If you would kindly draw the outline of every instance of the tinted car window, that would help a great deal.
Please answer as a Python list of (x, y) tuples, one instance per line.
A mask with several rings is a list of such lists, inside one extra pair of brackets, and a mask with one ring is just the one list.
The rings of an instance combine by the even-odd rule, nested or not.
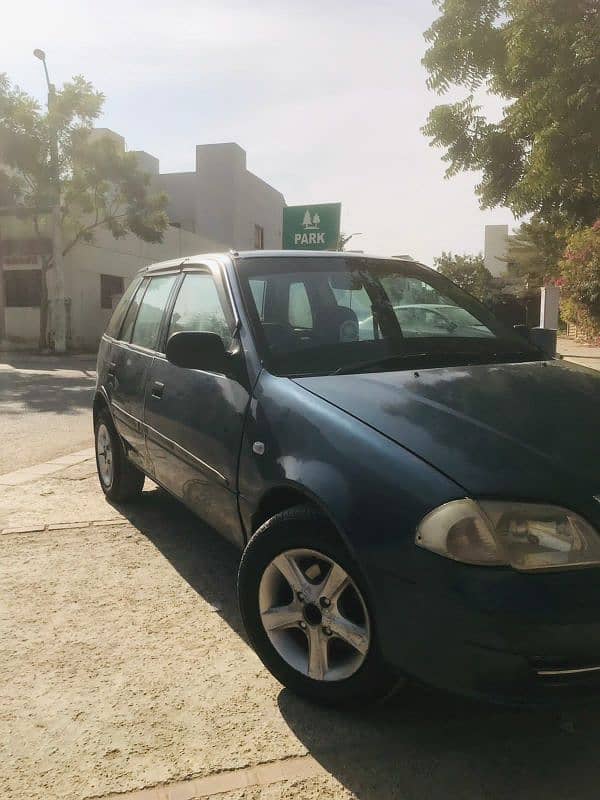
[[(504, 327), (486, 308), (438, 273), (413, 263), (393, 260), (323, 257), (282, 258), (270, 257), (242, 260), (239, 268), (248, 308), (252, 309), (260, 345), (265, 347), (264, 359), (277, 374), (302, 375), (332, 373), (366, 365), (390, 364), (389, 369), (485, 363), (538, 359), (542, 354), (513, 331)], [(263, 281), (267, 283), (267, 299), (263, 309), (256, 309), (256, 292), (249, 287)]]
[(182, 331), (201, 331), (217, 333), (223, 340), (226, 347), (231, 343), (231, 331), (213, 278), (210, 274), (200, 273), (189, 273), (185, 277), (178, 294), (172, 313), (168, 335)]
[(130, 301), (141, 282), (141, 278), (136, 277), (131, 282), (116, 306), (107, 327), (106, 332), (109, 336), (117, 338), (123, 321), (128, 310)]
[(141, 301), (148, 284), (148, 279), (142, 280), (142, 282), (136, 292), (133, 300), (129, 306), (124, 320), (119, 338), (124, 341), (130, 341), (131, 335)]
[(152, 278), (142, 300), (135, 322), (131, 342), (140, 346), (150, 349), (156, 349), (163, 313), (177, 275), (169, 275)]

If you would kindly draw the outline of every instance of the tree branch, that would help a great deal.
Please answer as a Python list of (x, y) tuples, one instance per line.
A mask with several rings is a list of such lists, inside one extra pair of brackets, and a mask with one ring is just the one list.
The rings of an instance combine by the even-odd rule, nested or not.
[(92, 224), (81, 229), (74, 238), (63, 250), (63, 257), (79, 242), (84, 234), (105, 224), (112, 219), (115, 219), (126, 216), (126, 212), (119, 215), (109, 216), (97, 221)]

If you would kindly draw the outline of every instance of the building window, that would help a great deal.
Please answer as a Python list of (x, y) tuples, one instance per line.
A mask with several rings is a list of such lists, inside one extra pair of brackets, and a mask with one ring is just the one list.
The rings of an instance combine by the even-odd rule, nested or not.
[(41, 269), (32, 269), (22, 270), (4, 270), (5, 289), (6, 307), (40, 307), (41, 303), (42, 277)]
[(264, 249), (264, 229), (262, 226), (255, 224), (254, 229), (254, 249)]
[(110, 275), (100, 274), (101, 309), (113, 309), (117, 301), (122, 295), (124, 291), (124, 281), (123, 277)]

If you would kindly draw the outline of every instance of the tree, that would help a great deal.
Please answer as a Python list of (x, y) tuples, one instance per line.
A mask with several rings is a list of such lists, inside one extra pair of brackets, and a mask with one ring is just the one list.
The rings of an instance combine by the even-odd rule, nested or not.
[(568, 235), (567, 229), (555, 229), (553, 225), (542, 221), (535, 215), (529, 222), (522, 223), (515, 233), (509, 236), (507, 266), (509, 276), (515, 280), (522, 280), (523, 286), (531, 289), (540, 288), (549, 280), (557, 276), (559, 272), (559, 263), (565, 248)]
[[(483, 208), (506, 205), (518, 216), (531, 212), (555, 228), (592, 224), (600, 213), (600, 0), (433, 0), (442, 12), (424, 35), (430, 46), (422, 61), (429, 73), (428, 86), (441, 94), (453, 85), (466, 88), (470, 94), (458, 102), (434, 107), (423, 130), (435, 146), (446, 148), (447, 177), (465, 170), (478, 170), (483, 174), (476, 190)], [(501, 97), (505, 104), (498, 122), (485, 117), (473, 96), (480, 89)]]
[(303, 223), (302, 223), (304, 227), (310, 227), (312, 223), (310, 212), (308, 209), (305, 212), (303, 219)]
[(483, 302), (488, 300), (493, 292), (494, 286), (493, 276), (485, 266), (482, 254), (474, 256), (470, 255), (456, 255), (449, 252), (443, 252), (441, 257), (434, 258), (434, 267), (442, 274), (447, 277), (463, 289)]
[(561, 287), (562, 300), (561, 305), (561, 313), (564, 320), (576, 325), (585, 338), (600, 338), (600, 219), (593, 226), (575, 232), (568, 241), (563, 260), (560, 264), (560, 277), (557, 281)]
[[(169, 223), (165, 210), (167, 199), (164, 194), (151, 192), (150, 176), (140, 171), (134, 153), (121, 153), (111, 139), (91, 137), (92, 125), (101, 112), (105, 97), (80, 75), (75, 77), (54, 94), (51, 110), (43, 111), (34, 99), (10, 83), (6, 75), (0, 73), (0, 196), (10, 199), (10, 205), (30, 212), (35, 237), (41, 239), (48, 235), (45, 212), (55, 201), (57, 189), (59, 194), (65, 256), (79, 242), (92, 243), (96, 229), (105, 228), (117, 239), (131, 232), (146, 242), (160, 242)], [(40, 309), (40, 347), (47, 344), (48, 273), (53, 265), (51, 255), (42, 257), (42, 305)], [(52, 135), (55, 130), (58, 142), (58, 176), (53, 174), (50, 158)]]

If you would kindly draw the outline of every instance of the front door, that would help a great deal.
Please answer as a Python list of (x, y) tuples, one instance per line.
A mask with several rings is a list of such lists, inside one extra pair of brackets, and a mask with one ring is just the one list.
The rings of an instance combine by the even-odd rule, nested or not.
[[(167, 361), (164, 356), (156, 356), (153, 361), (151, 376), (147, 384), (145, 415), (148, 451), (156, 479), (221, 533), (238, 544), (243, 543), (237, 508), (237, 466), (245, 415), (249, 400), (249, 392), (244, 377), (240, 375), (226, 375), (177, 367)], [(226, 348), (230, 348), (235, 325), (234, 314), (225, 291), (223, 277), (217, 268), (197, 267), (185, 272), (176, 297), (163, 341), (177, 331), (212, 331), (222, 336)]]

